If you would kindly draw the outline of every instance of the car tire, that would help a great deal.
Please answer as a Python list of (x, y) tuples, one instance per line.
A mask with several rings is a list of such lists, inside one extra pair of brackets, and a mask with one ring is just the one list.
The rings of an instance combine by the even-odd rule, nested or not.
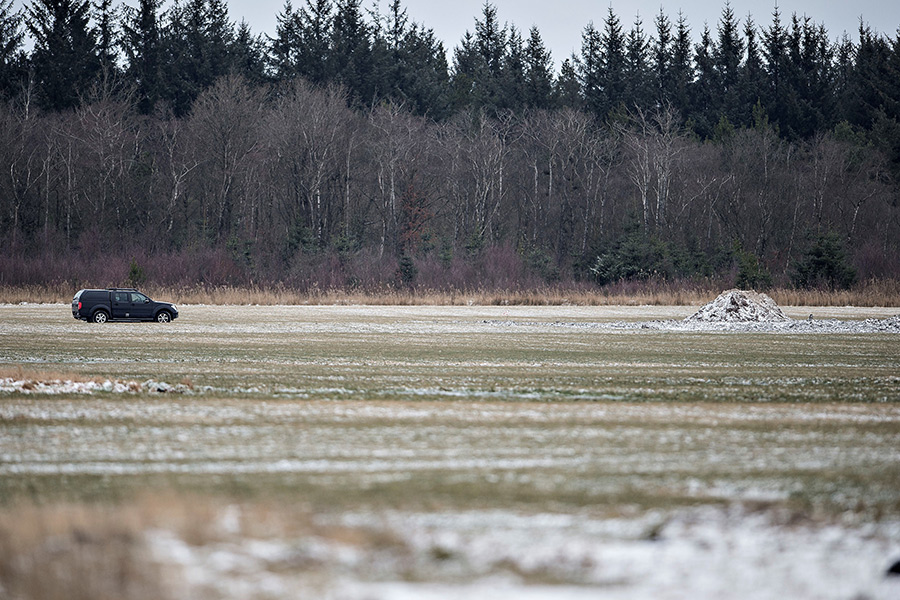
[(156, 316), (156, 321), (159, 323), (169, 323), (172, 321), (171, 314), (165, 310), (161, 310)]
[(98, 310), (93, 314), (92, 319), (92, 323), (103, 324), (109, 322), (109, 314), (104, 310)]

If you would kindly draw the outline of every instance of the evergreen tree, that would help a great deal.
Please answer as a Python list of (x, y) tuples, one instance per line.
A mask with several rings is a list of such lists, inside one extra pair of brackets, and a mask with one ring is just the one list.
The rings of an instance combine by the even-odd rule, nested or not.
[(856, 49), (849, 35), (845, 32), (836, 44), (834, 54), (835, 58), (833, 79), (834, 83), (832, 93), (835, 99), (835, 120), (849, 122), (852, 100)]
[(240, 75), (251, 84), (261, 84), (268, 79), (266, 72), (266, 48), (262, 36), (257, 36), (253, 34), (248, 23), (243, 19), (237, 29), (230, 50), (232, 68), (233, 72)]
[(740, 103), (740, 69), (744, 51), (744, 47), (740, 32), (739, 24), (729, 3), (726, 3), (717, 27), (718, 41), (713, 52), (715, 76), (714, 83), (717, 98), (716, 107), (717, 111), (725, 115), (731, 123), (736, 124), (748, 123), (750, 115), (750, 107), (743, 107)]
[(699, 42), (695, 47), (694, 63), (696, 64), (696, 79), (691, 87), (691, 94), (690, 117), (693, 122), (695, 131), (703, 138), (711, 138), (713, 134), (713, 128), (720, 120), (725, 115), (720, 112), (720, 104), (717, 97), (719, 87), (714, 55), (715, 50), (709, 27), (705, 26)]
[(369, 27), (364, 21), (361, 8), (362, 0), (337, 0), (331, 33), (332, 37), (330, 59), (329, 63), (331, 77), (336, 81), (345, 85), (354, 101), (366, 106), (379, 96), (372, 71), (373, 67), (371, 41)]
[(313, 83), (321, 85), (332, 80), (333, 74), (330, 70), (332, 47), (333, 12), (334, 8), (332, 0), (307, 0), (307, 6), (299, 10), (299, 48), (297, 54), (297, 73)]
[(680, 11), (672, 47), (671, 78), (671, 88), (669, 92), (669, 98), (675, 107), (684, 115), (690, 114), (691, 106), (690, 92), (695, 76), (695, 70), (693, 62), (691, 35), (685, 16)]
[(626, 41), (618, 18), (610, 7), (604, 25), (604, 29), (601, 35), (601, 68), (600, 79), (604, 100), (603, 111), (598, 115), (604, 117), (629, 99), (626, 97), (628, 84), (626, 78)]
[(433, 30), (417, 25), (410, 27), (403, 39), (402, 52), (406, 66), (402, 83), (401, 98), (408, 101), (413, 112), (422, 115), (428, 114), (436, 119), (441, 119), (449, 115), (450, 105), (450, 84), (447, 60), (443, 45), (437, 38)]
[(591, 21), (584, 29), (582, 35), (581, 58), (574, 63), (578, 68), (578, 77), (583, 96), (584, 108), (596, 116), (605, 116), (608, 110), (602, 78), (603, 65), (602, 52), (602, 36)]
[(744, 34), (746, 41), (746, 58), (740, 71), (739, 92), (739, 104), (745, 111), (749, 106), (751, 122), (742, 120), (740, 124), (746, 125), (752, 122), (752, 111), (758, 105), (761, 109), (767, 82), (761, 52), (757, 38), (757, 30), (752, 18), (748, 16), (744, 29)]
[(656, 35), (652, 40), (650, 46), (650, 67), (652, 75), (652, 83), (653, 99), (659, 102), (672, 102), (674, 86), (673, 69), (673, 43), (672, 24), (661, 8), (655, 20)]
[(501, 87), (502, 92), (499, 103), (500, 108), (519, 110), (527, 105), (526, 61), (524, 44), (520, 32), (512, 25), (508, 31), (507, 51), (503, 60)]
[(13, 0), (0, 0), (0, 97), (7, 97), (13, 94), (23, 78), (25, 71), (25, 59), (22, 49), (24, 33), (21, 28), (22, 24), (22, 13), (13, 11)]
[(137, 8), (125, 7), (122, 42), (126, 60), (125, 76), (136, 86), (138, 109), (142, 114), (150, 114), (162, 94), (161, 69), (162, 50), (161, 31), (158, 19), (161, 0), (140, 0)]
[(45, 107), (52, 110), (62, 110), (72, 108), (78, 104), (80, 95), (86, 92), (96, 78), (100, 67), (95, 36), (89, 25), (90, 17), (90, 5), (88, 0), (35, 0), (28, 10), (27, 26), (35, 45), (31, 55), (31, 64), (41, 103)]
[(628, 108), (636, 106), (643, 108), (650, 107), (654, 99), (650, 79), (650, 69), (648, 57), (649, 44), (643, 31), (641, 19), (638, 15), (627, 37), (625, 51), (625, 59), (623, 67), (625, 88), (623, 97), (623, 101)]
[(771, 25), (763, 34), (763, 54), (765, 62), (768, 85), (763, 103), (766, 110), (773, 122), (780, 126), (787, 121), (787, 98), (789, 94), (789, 72), (788, 32), (782, 23), (779, 9), (776, 4)]
[(559, 75), (554, 85), (553, 100), (555, 105), (561, 108), (575, 109), (580, 110), (584, 104), (581, 84), (579, 80), (578, 71), (576, 65), (578, 61), (577, 57), (573, 56), (564, 60), (561, 65)]
[(452, 74), (452, 105), (454, 111), (471, 106), (482, 106), (485, 101), (485, 94), (482, 83), (487, 77), (486, 68), (476, 47), (474, 37), (471, 32), (467, 31), (460, 43), (454, 50), (454, 54)]
[(112, 7), (112, 0), (99, 0), (94, 6), (95, 12), (97, 48), (97, 53), (101, 68), (106, 71), (108, 75), (114, 74), (117, 69), (118, 57), (116, 43), (119, 36), (117, 31), (118, 17), (118, 10)]
[(801, 98), (805, 127), (800, 133), (802, 137), (807, 139), (813, 136), (816, 132), (831, 128), (836, 122), (836, 101), (834, 91), (835, 76), (834, 65), (834, 48), (829, 39), (824, 25), (815, 25), (809, 19), (804, 23), (803, 40), (803, 52), (801, 58), (800, 72), (804, 75), (804, 83)]
[(228, 16), (227, 7), (222, 0), (187, 0), (186, 4), (176, 3), (168, 13), (168, 26), (165, 31), (164, 42), (166, 69), (165, 87), (166, 97), (176, 115), (187, 114), (194, 100), (217, 80), (233, 70), (230, 51), (234, 38), (234, 27)]
[(475, 35), (467, 33), (454, 55), (453, 79), (455, 102), (458, 108), (465, 106), (495, 110), (503, 106), (503, 72), (508, 46), (508, 32), (506, 27), (499, 24), (496, 7), (488, 3), (484, 4), (481, 20), (476, 20)]
[(541, 109), (550, 109), (553, 105), (553, 71), (551, 54), (545, 47), (540, 33), (537, 27), (533, 26), (530, 30), (529, 37), (525, 50), (526, 64), (525, 70), (526, 86), (526, 106)]
[(286, 0), (282, 12), (276, 15), (276, 21), (275, 38), (269, 38), (268, 62), (274, 77), (279, 81), (286, 81), (294, 78), (298, 73), (300, 60), (299, 56), (301, 45), (301, 18), (300, 13), (294, 10), (291, 0)]

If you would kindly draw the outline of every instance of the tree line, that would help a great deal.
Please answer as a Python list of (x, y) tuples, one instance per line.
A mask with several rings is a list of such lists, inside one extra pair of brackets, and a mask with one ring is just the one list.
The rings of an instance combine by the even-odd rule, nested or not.
[[(460, 287), (580, 279), (601, 284), (632, 279), (719, 277), (761, 287), (775, 281), (846, 287), (858, 277), (898, 276), (900, 131), (900, 35), (886, 38), (860, 23), (858, 40), (830, 40), (823, 26), (795, 15), (785, 21), (776, 9), (768, 26), (738, 20), (726, 3), (714, 32), (704, 27), (696, 42), (683, 14), (674, 23), (661, 11), (648, 34), (639, 20), (627, 32), (611, 9), (599, 27), (585, 26), (580, 54), (564, 59), (557, 71), (536, 26), (525, 37), (488, 3), (449, 60), (432, 30), (411, 21), (398, 0), (383, 14), (362, 9), (361, 0), (307, 0), (297, 9), (286, 1), (273, 38), (256, 37), (245, 23), (234, 25), (222, 0), (187, 0), (163, 9), (160, 0), (141, 0), (137, 7), (113, 6), (111, 0), (36, 0), (20, 14), (0, 0), (0, 228), (8, 247), (0, 283), (23, 283), (54, 277), (122, 279), (120, 274), (74, 269), (62, 257), (130, 256), (158, 281), (226, 283), (274, 281), (337, 287), (392, 284)], [(35, 45), (26, 53), (23, 25)]]

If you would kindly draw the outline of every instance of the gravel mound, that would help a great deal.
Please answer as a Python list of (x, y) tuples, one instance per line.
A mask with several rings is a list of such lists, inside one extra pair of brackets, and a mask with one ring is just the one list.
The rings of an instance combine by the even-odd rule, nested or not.
[(685, 320), (685, 321), (715, 323), (748, 322), (757, 322), (774, 323), (791, 321), (771, 298), (765, 294), (752, 291), (734, 289), (724, 292), (711, 302), (705, 305), (696, 313)]

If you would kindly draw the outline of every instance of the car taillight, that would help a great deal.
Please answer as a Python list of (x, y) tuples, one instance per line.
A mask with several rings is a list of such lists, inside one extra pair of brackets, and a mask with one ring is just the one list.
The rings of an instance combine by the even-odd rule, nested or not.
[(80, 311), (82, 308), (82, 302), (79, 301), (78, 304), (78, 310)]

